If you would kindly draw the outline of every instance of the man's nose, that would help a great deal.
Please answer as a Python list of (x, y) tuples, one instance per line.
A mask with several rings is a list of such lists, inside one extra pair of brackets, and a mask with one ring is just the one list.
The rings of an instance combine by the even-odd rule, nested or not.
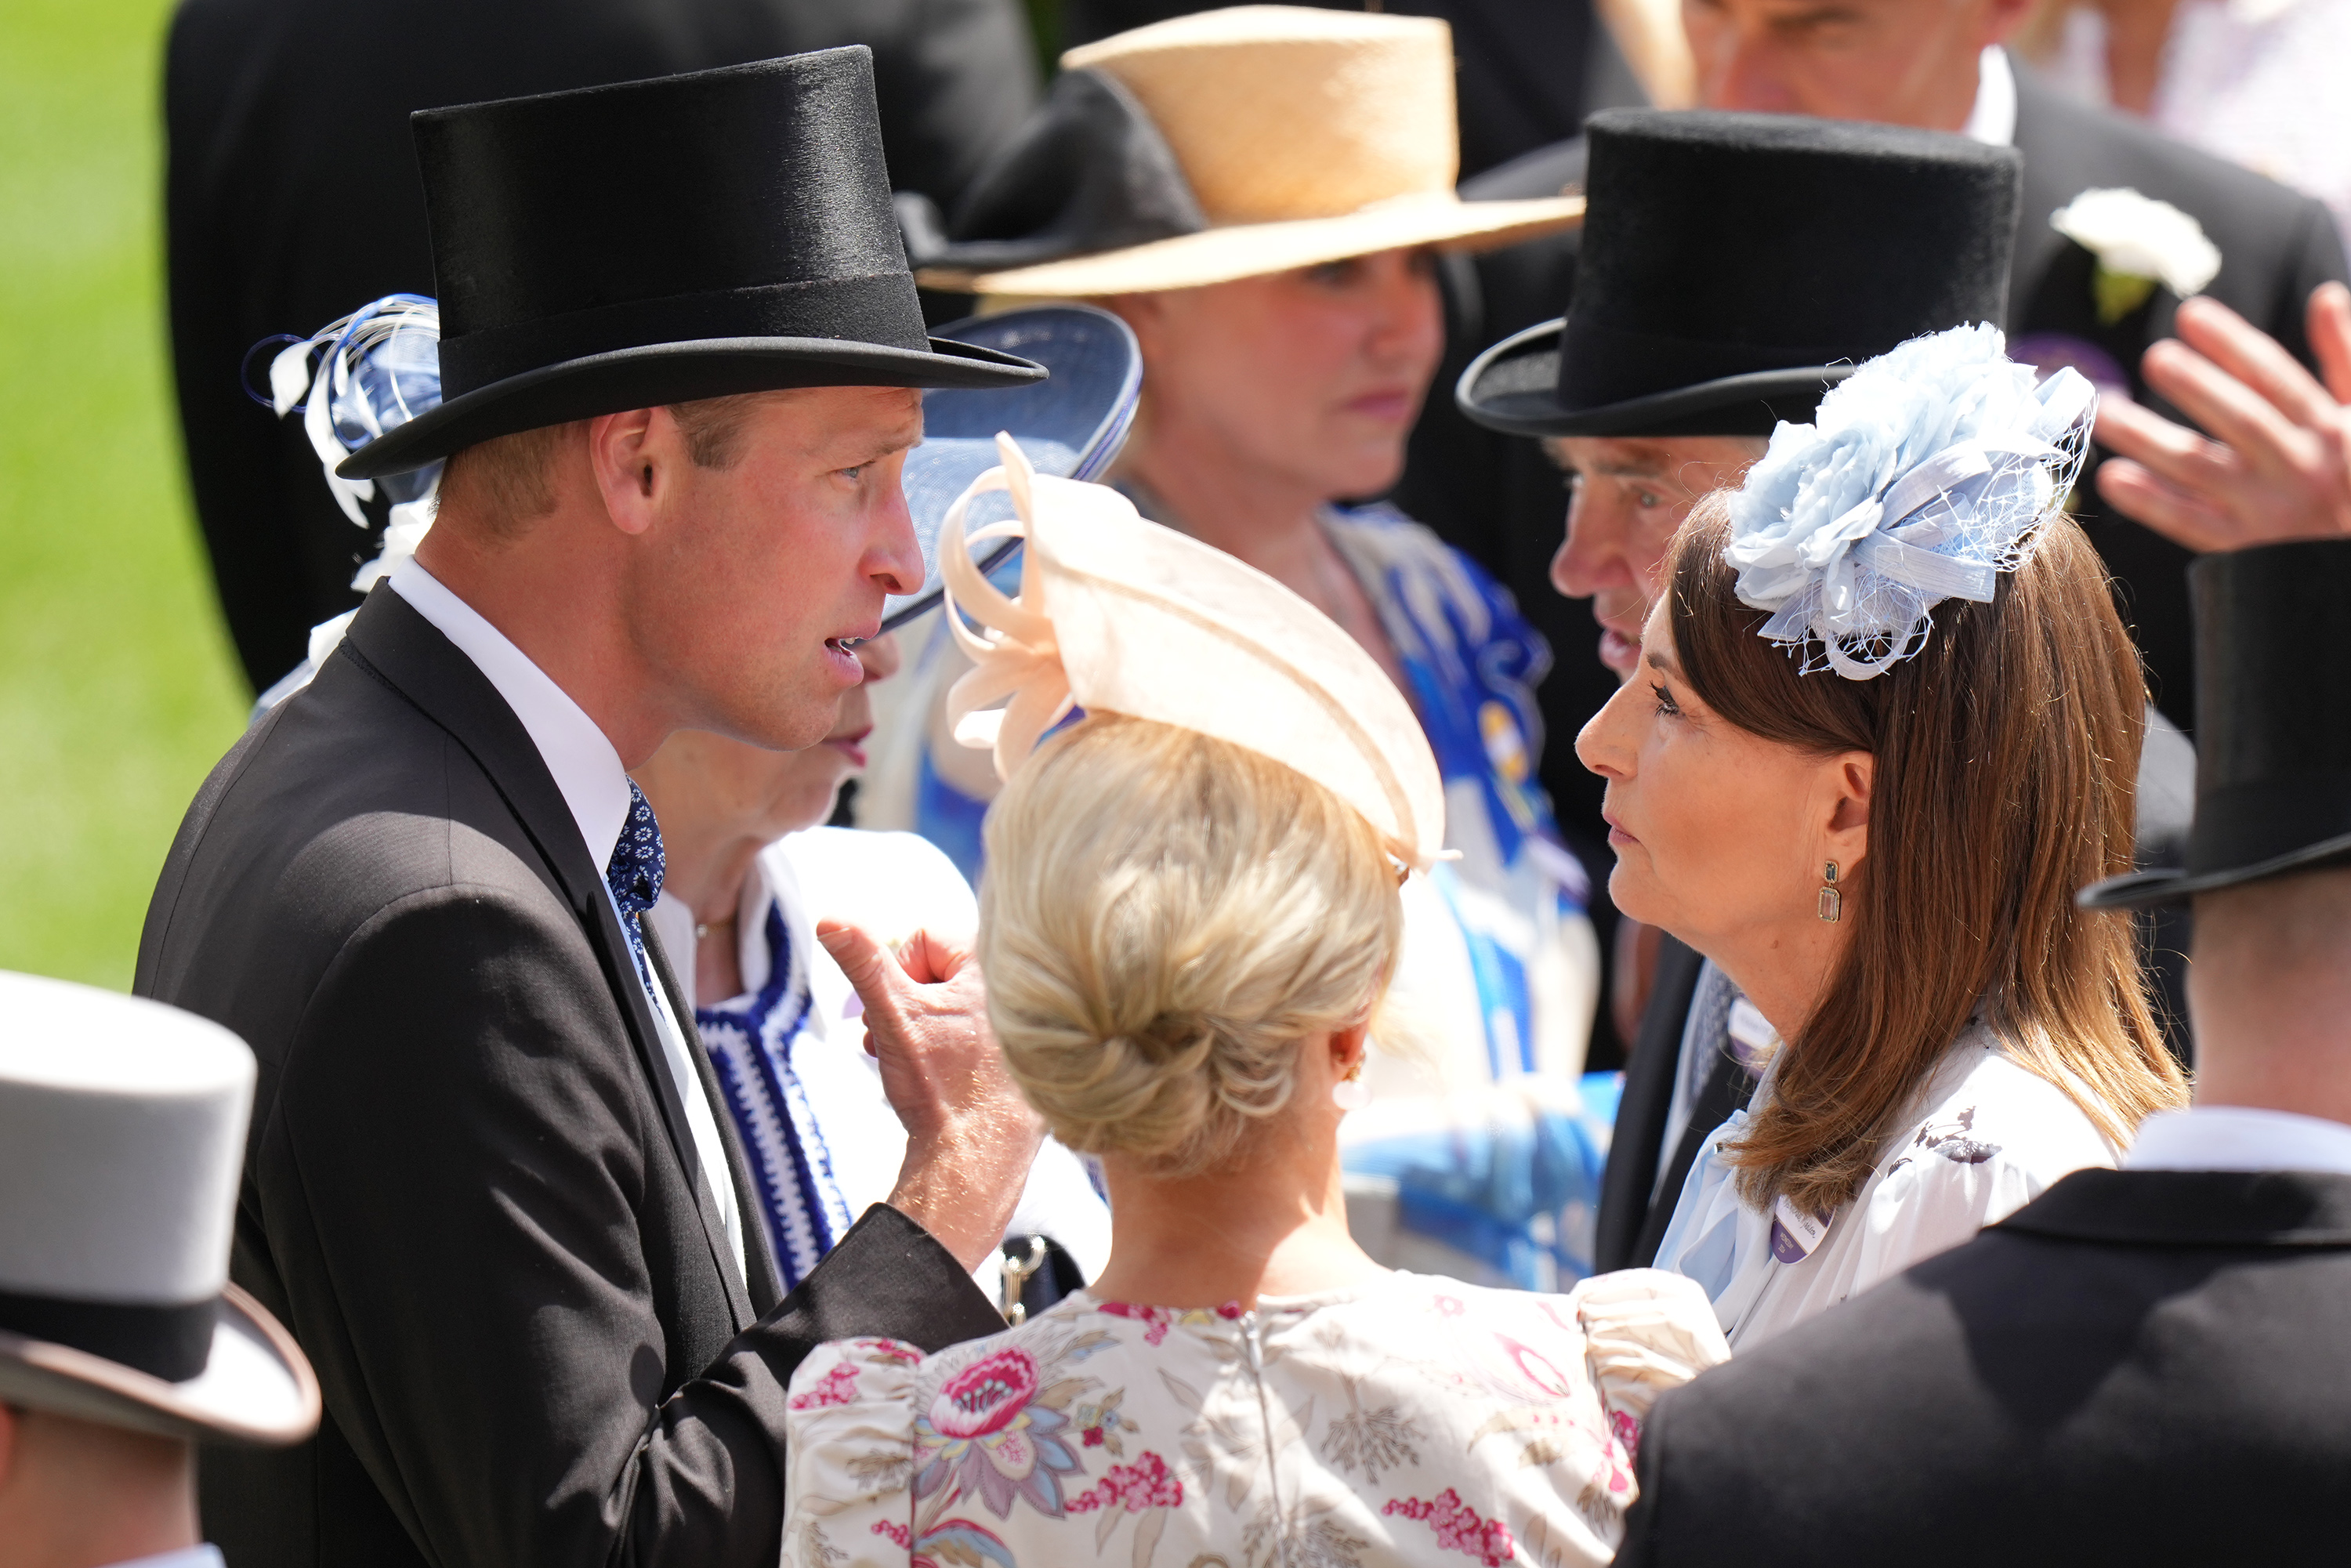
[(1565, 533), (1550, 566), (1552, 585), (1563, 596), (1577, 599), (1590, 598), (1603, 589), (1616, 585), (1613, 578), (1623, 576), (1622, 527), (1587, 492), (1572, 503), (1567, 513)]
[(923, 557), (902, 486), (894, 483), (886, 487), (873, 512), (875, 533), (868, 557), (868, 575), (889, 593), (903, 596), (919, 591), (925, 578)]
[(1787, 78), (1782, 53), (1767, 37), (1740, 30), (1730, 33), (1711, 51), (1712, 58), (1699, 60), (1700, 96), (1708, 108), (1761, 112), (1795, 112), (1799, 108)]

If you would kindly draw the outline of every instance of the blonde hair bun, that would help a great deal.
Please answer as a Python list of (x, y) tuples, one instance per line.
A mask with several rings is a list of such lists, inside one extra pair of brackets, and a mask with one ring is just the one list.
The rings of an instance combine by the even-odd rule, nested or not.
[(1393, 968), (1404, 925), (1395, 867), (1364, 818), (1325, 788), (1257, 752), (1186, 728), (1112, 714), (1095, 714), (1047, 744), (1015, 775), (988, 813), (980, 942), (991, 1018), (1014, 1077), (1059, 1139), (1079, 1152), (1134, 1155), (1175, 1173), (1207, 1169), (1230, 1159), (1255, 1126), (1290, 1103), (1300, 1042), (1367, 1019)]

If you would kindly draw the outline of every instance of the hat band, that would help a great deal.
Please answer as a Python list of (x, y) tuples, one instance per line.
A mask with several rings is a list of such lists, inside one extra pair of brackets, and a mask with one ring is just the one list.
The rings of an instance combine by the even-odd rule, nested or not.
[(2194, 877), (2262, 864), (2351, 834), (2351, 770), (2335, 770), (2206, 789), (2198, 793), (2187, 858), (2187, 873)]
[(1568, 411), (1593, 409), (1756, 372), (1857, 363), (1896, 345), (1756, 343), (1686, 338), (1617, 328), (1571, 308), (1561, 340), (1558, 401)]
[(150, 1374), (166, 1382), (183, 1383), (204, 1372), (214, 1337), (218, 1301), (216, 1297), (184, 1305), (162, 1306), (107, 1302), (0, 1291), (0, 1331), (66, 1346)]
[(444, 336), (439, 344), (444, 398), (448, 401), (526, 372), (597, 354), (671, 343), (761, 337), (834, 340), (924, 352), (930, 347), (911, 275), (897, 271), (854, 277), (805, 280), (625, 302)]

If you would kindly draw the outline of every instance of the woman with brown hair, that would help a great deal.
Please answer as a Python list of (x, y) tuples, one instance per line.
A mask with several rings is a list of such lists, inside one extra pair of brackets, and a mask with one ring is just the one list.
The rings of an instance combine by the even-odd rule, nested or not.
[(2095, 552), (2061, 507), (2081, 461), (2094, 396), (2070, 371), (2039, 385), (1985, 326), (1924, 337), (1864, 366), (1823, 401), (1816, 425), (1782, 427), (1742, 488), (1702, 502), (1677, 537), (1637, 674), (1578, 737), (1581, 758), (1605, 778), (1618, 907), (1665, 928), (1716, 961), (1778, 1037), (1750, 1105), (1726, 1123), (1689, 1176), (1657, 1260), (1705, 1286), (1734, 1347), (1771, 1334), (2005, 1217), (2072, 1168), (2113, 1164), (2147, 1113), (2185, 1103), (2185, 1085), (2151, 1015), (2128, 917), (2077, 910), (2073, 889), (2128, 869), (2145, 682)]

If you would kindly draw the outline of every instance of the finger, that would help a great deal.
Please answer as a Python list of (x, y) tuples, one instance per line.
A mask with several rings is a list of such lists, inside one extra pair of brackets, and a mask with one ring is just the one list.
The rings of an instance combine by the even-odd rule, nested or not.
[(911, 978), (922, 984), (939, 984), (951, 980), (975, 961), (970, 943), (937, 934), (925, 928), (918, 930), (899, 946), (898, 957)]
[(2179, 337), (2224, 372), (2252, 390), (2296, 425), (2313, 426), (2325, 422), (2335, 412), (2335, 399), (2277, 341), (2216, 300), (2199, 297), (2182, 303), (2177, 320)]
[(2341, 282), (2329, 281), (2314, 291), (2307, 309), (2307, 332), (2328, 389), (2337, 404), (2351, 404), (2351, 290)]
[(2111, 452), (2134, 460), (2164, 477), (2168, 482), (2210, 498), (2241, 475), (2241, 465), (2227, 447), (2124, 399), (2108, 397), (2100, 400), (2095, 433), (2098, 443)]
[(2117, 457), (2101, 465), (2096, 475), (2096, 491), (2114, 509), (2190, 549), (2205, 552), (2229, 549), (2235, 541), (2235, 525), (2227, 515), (2196, 496), (2169, 485), (2137, 463)]
[(830, 920), (818, 923), (816, 937), (850, 981), (860, 1000), (871, 1030), (875, 1019), (886, 1025), (899, 1019), (902, 1013), (897, 990), (910, 983), (894, 957), (864, 929), (846, 923)]
[(2297, 452), (2301, 432), (2273, 404), (2194, 350), (2177, 342), (2160, 342), (2150, 347), (2143, 360), (2143, 371), (2148, 384), (2256, 471), (2279, 476), (2298, 474)]

